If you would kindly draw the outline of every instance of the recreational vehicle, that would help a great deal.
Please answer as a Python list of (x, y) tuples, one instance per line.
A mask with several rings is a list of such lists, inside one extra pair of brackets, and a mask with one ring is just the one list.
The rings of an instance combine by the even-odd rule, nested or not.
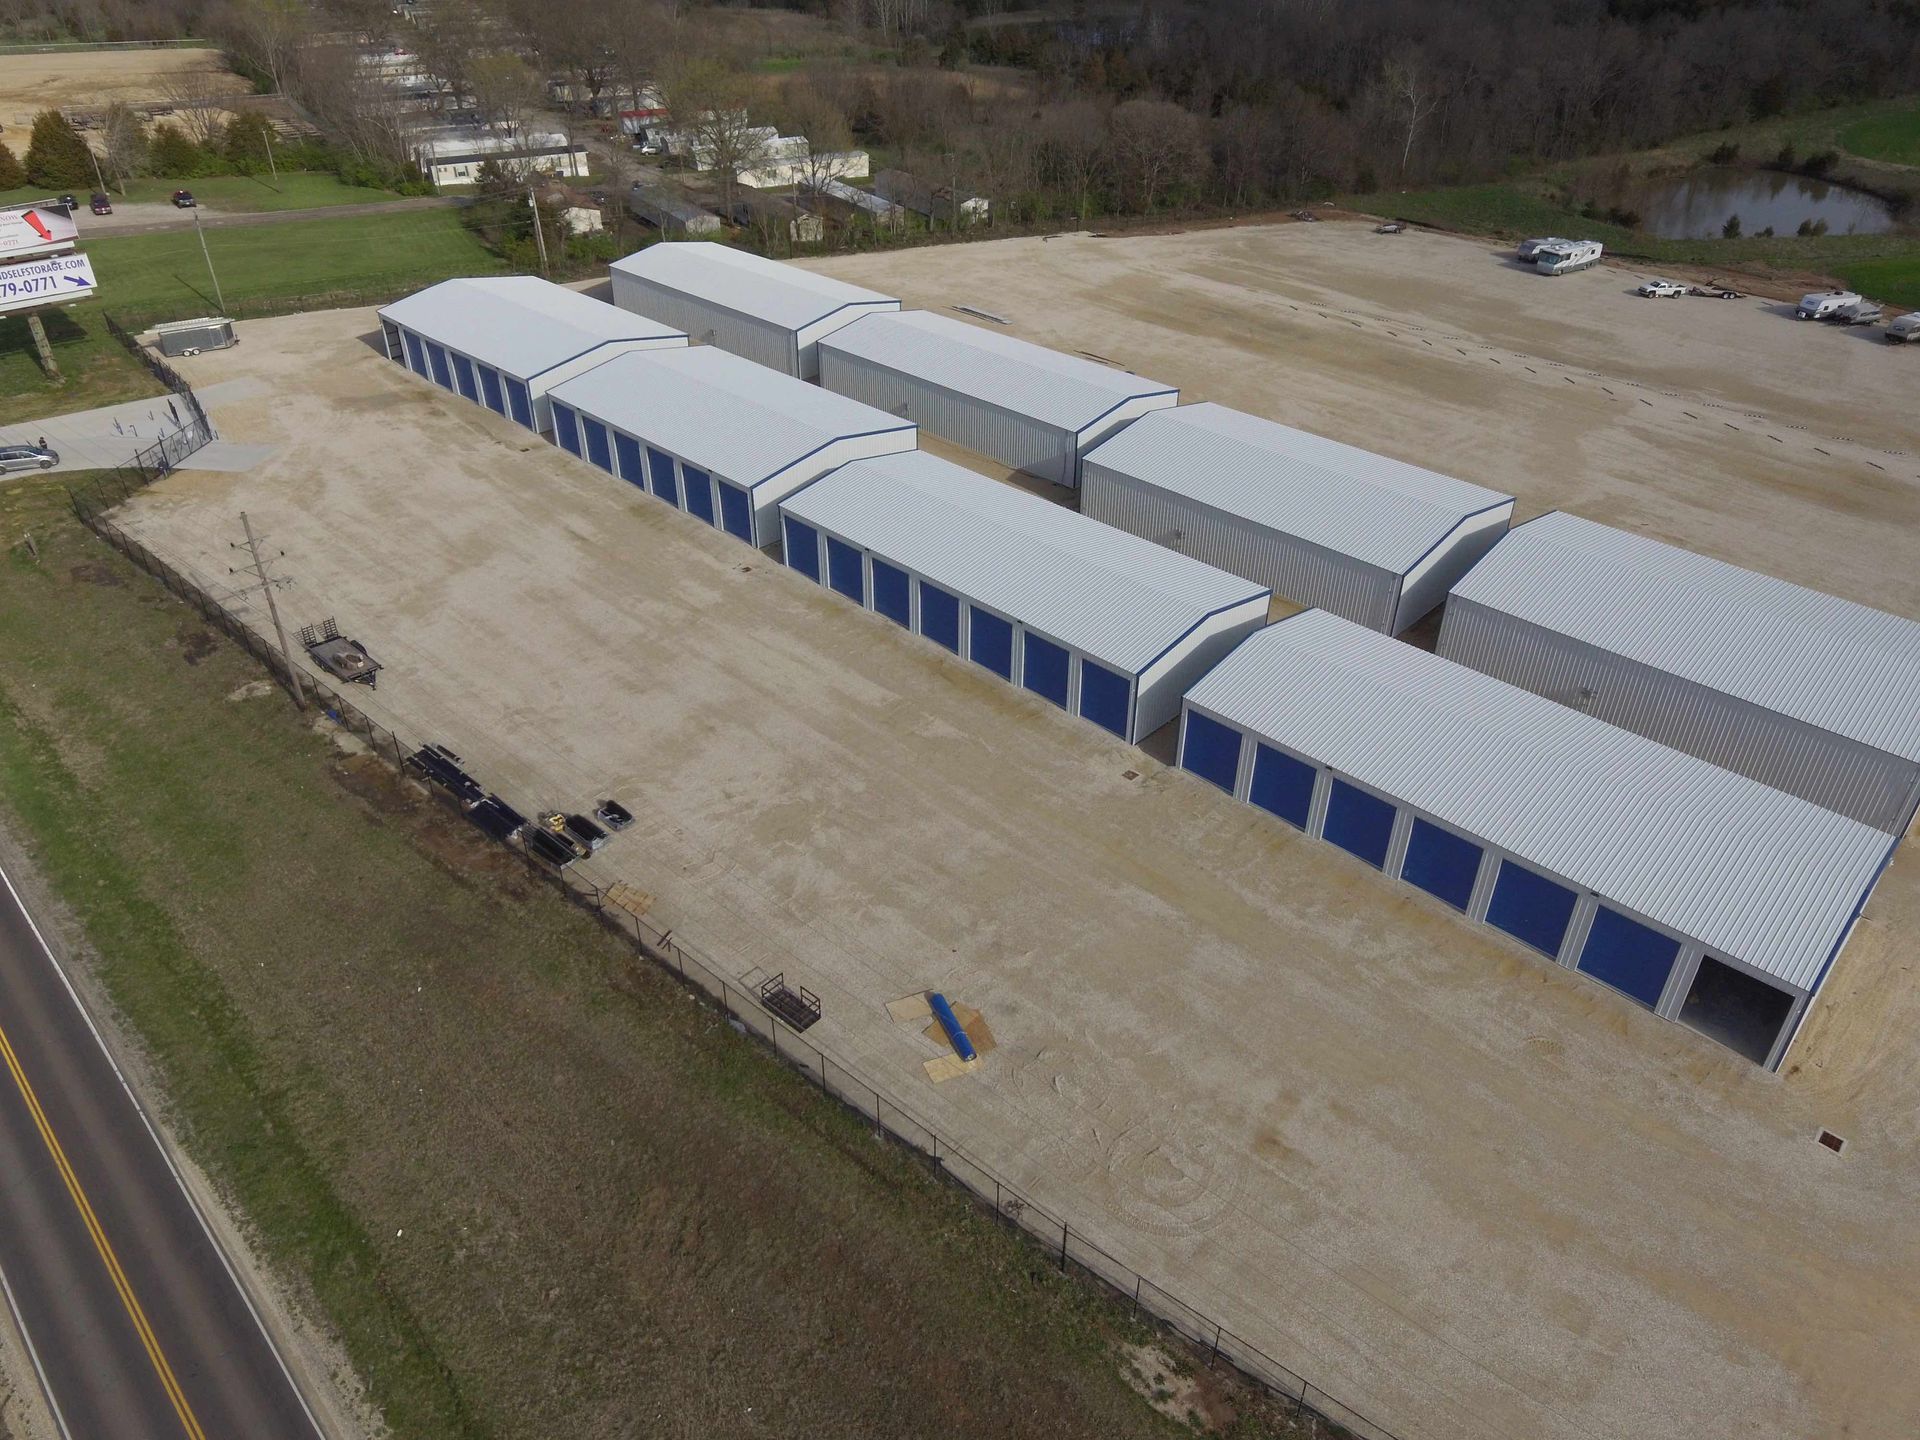
[(1600, 242), (1559, 240), (1540, 246), (1535, 252), (1535, 266), (1542, 274), (1553, 275), (1564, 274), (1598, 265), (1602, 257), (1603, 247)]
[(1516, 250), (1516, 257), (1521, 263), (1534, 264), (1538, 253), (1542, 248), (1572, 243), (1561, 237), (1539, 237), (1521, 240)]
[(1812, 320), (1825, 319), (1842, 308), (1858, 304), (1863, 298), (1858, 293), (1847, 291), (1835, 292), (1817, 292), (1804, 295), (1796, 307), (1795, 318), (1801, 320)]
[(1920, 343), (1920, 311), (1908, 313), (1897, 317), (1888, 324), (1884, 337), (1888, 343)]

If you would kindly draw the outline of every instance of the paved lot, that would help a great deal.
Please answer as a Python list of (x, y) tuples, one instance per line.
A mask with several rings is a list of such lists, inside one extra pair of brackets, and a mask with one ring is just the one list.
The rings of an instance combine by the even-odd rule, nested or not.
[[(1912, 939), (1920, 922), (1920, 866), (1910, 846), (1886, 877), (1784, 1076), (1770, 1077), (1114, 741), (928, 648), (376, 355), (369, 310), (249, 322), (245, 346), (184, 363), (196, 384), (254, 375), (272, 389), (212, 407), (225, 437), (279, 448), (251, 474), (177, 474), (127, 507), (127, 524), (171, 560), (222, 577), (241, 508), (285, 555), (291, 624), (335, 615), (387, 665), (367, 710), (409, 736), (446, 740), (516, 803), (576, 806), (611, 792), (643, 815), (595, 861), (656, 897), (654, 916), (749, 978), (781, 968), (824, 997), (820, 1042), (1119, 1256), (1349, 1403), (1408, 1438), (1904, 1435), (1918, 1422), (1920, 1097)], [(1909, 613), (1920, 613), (1913, 481), (1863, 464), (1899, 427), (1881, 354), (1740, 305), (1634, 306), (1610, 271), (1551, 282), (1504, 270), (1480, 247), (1416, 236), (1376, 263), (1360, 230), (1326, 225), (1120, 241), (1026, 241), (835, 262), (831, 268), (926, 304), (955, 298), (1016, 317), (1022, 333), (1111, 356), (1183, 387), (1517, 490), (1528, 513), (1562, 503)], [(927, 1042), (886, 1018), (886, 1000), (934, 984), (984, 1011), (1001, 1045), (978, 1074), (935, 1088), (921, 1076)], [(1508, 365), (1419, 343), (1474, 321)], [(1779, 443), (1725, 430), (1717, 405), (1768, 413)], [(1781, 428), (1819, 420), (1884, 442), (1850, 449)], [(1822, 1125), (1849, 1137), (1844, 1157), (1813, 1143)], [(1560, 379), (1555, 353), (1602, 378)]]

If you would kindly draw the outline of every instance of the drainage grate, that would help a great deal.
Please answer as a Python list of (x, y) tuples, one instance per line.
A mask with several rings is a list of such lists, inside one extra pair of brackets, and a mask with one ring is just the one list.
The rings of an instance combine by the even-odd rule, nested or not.
[(1820, 1145), (1836, 1153), (1843, 1152), (1847, 1143), (1844, 1138), (1829, 1130), (1823, 1129), (1818, 1134), (1817, 1140)]

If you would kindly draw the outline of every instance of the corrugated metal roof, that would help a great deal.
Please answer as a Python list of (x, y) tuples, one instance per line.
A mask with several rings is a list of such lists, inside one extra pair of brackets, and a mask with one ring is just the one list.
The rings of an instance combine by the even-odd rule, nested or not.
[(1565, 513), (1554, 512), (1516, 527), (1452, 590), (1454, 595), (1907, 759), (1920, 760), (1920, 623)]
[(1321, 611), (1308, 611), (1256, 633), (1188, 693), (1190, 702), (1434, 816), (1441, 821), (1803, 990), (1812, 986), (1887, 854), (1890, 838), (1880, 831)]
[(1137, 674), (1210, 613), (1270, 594), (1261, 587), (921, 451), (852, 462), (808, 486), (783, 503), (784, 510), (910, 568), (942, 587), (1012, 617), (1127, 673)]
[(606, 343), (623, 340), (686, 340), (681, 332), (536, 277), (508, 276), (454, 279), (429, 287), (381, 309), (380, 313), (399, 324), (526, 380)]
[(1393, 573), (1404, 574), (1470, 515), (1512, 502), (1511, 496), (1217, 404), (1202, 403), (1149, 413), (1088, 453), (1087, 461)]
[(1177, 388), (949, 318), (920, 310), (863, 317), (821, 341), (822, 346), (899, 370), (954, 391), (1071, 431), (1081, 429), (1129, 398), (1177, 393)]
[(705, 302), (794, 331), (851, 306), (899, 306), (896, 298), (708, 241), (659, 242), (613, 263), (609, 269), (693, 295)]
[(840, 438), (886, 432), (915, 435), (914, 424), (710, 346), (622, 355), (552, 389), (552, 397), (724, 477), (751, 486)]

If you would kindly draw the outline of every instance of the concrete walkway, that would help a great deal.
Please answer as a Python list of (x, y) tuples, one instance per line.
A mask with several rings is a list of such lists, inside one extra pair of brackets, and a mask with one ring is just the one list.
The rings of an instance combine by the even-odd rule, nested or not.
[[(61, 456), (55, 472), (110, 468), (127, 462), (139, 451), (181, 428), (189, 411), (171, 395), (162, 395), (0, 428), (0, 444), (38, 443), (42, 438)], [(261, 390), (258, 381), (242, 378), (213, 384), (197, 391), (204, 407), (242, 399)], [(232, 447), (215, 457), (220, 463), (213, 468), (249, 468), (263, 458), (265, 447)]]

